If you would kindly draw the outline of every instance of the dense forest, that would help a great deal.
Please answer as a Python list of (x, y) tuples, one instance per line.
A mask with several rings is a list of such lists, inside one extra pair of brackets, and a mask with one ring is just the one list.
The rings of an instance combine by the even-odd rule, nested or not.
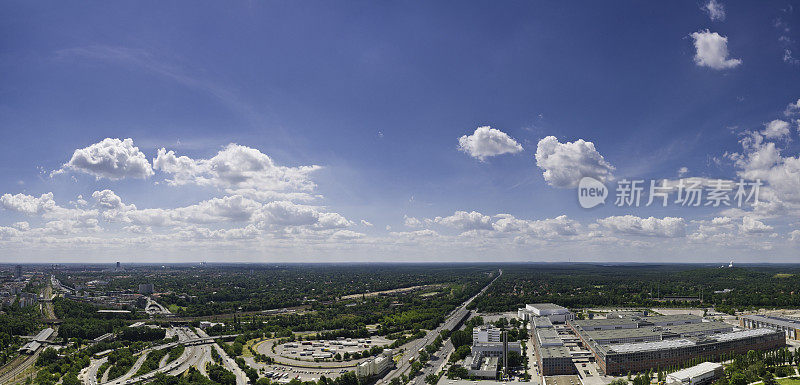
[(276, 309), (305, 305), (326, 304), (340, 299), (344, 296), (425, 285), (450, 284), (464, 285), (484, 281), (488, 274), (496, 269), (489, 266), (426, 265), (322, 264), (285, 265), (238, 265), (187, 266), (177, 265), (157, 269), (152, 266), (132, 266), (123, 272), (85, 271), (78, 273), (63, 272), (56, 275), (61, 282), (68, 285), (99, 279), (108, 281), (108, 286), (101, 290), (114, 291), (135, 290), (141, 283), (152, 283), (160, 294), (160, 302), (166, 306), (172, 305), (179, 315), (195, 316), (258, 310)]
[(59, 329), (59, 336), (66, 338), (93, 339), (106, 333), (111, 332), (122, 327), (128, 323), (125, 319), (131, 317), (126, 315), (111, 314), (105, 315), (96, 313), (100, 308), (94, 305), (58, 297), (53, 300), (53, 307), (57, 318), (61, 319), (62, 323)]
[(734, 310), (757, 307), (800, 307), (800, 266), (756, 266), (724, 268), (716, 267), (699, 267), (695, 265), (604, 265), (582, 264), (521, 264), (503, 267), (503, 276), (482, 296), (474, 302), (474, 306), (481, 311), (509, 311), (523, 306), (527, 303), (550, 302), (573, 308), (612, 306), (644, 307), (702, 305)]
[(0, 315), (0, 365), (3, 365), (16, 355), (19, 348), (24, 341), (18, 336), (23, 335), (30, 335), (35, 333), (41, 325), (39, 322), (40, 315), (37, 306), (20, 307), (17, 302), (11, 306), (4, 308)]

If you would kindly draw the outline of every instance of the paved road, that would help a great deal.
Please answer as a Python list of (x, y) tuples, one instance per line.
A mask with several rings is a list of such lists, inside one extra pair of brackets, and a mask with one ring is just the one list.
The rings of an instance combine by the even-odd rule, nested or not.
[[(400, 377), (401, 375), (409, 370), (411, 366), (411, 362), (417, 360), (419, 355), (419, 350), (432, 342), (440, 334), (441, 330), (446, 329), (453, 330), (460, 321), (467, 317), (469, 312), (466, 308), (473, 300), (485, 292), (502, 274), (502, 270), (499, 270), (499, 274), (479, 292), (474, 296), (465, 301), (461, 306), (450, 314), (444, 324), (428, 332), (425, 337), (413, 344), (410, 349), (407, 349), (398, 366), (386, 374), (382, 379), (377, 381), (376, 384), (383, 385), (387, 384), (394, 378)], [(416, 382), (424, 381), (424, 376), (419, 376)], [(437, 360), (445, 359), (443, 356)]]
[(84, 384), (93, 385), (98, 385), (97, 376), (99, 368), (102, 364), (106, 362), (108, 358), (104, 356), (104, 358), (96, 360), (92, 360), (88, 368), (84, 372), (83, 370), (80, 378)]
[(353, 369), (361, 363), (372, 359), (372, 357), (355, 360), (341, 362), (333, 361), (322, 361), (318, 362), (299, 360), (281, 356), (273, 352), (272, 348), (274, 344), (279, 339), (272, 339), (259, 342), (255, 346), (255, 350), (260, 353), (266, 355), (274, 360), (275, 364), (296, 367), (335, 369), (339, 369), (346, 368)]
[[(161, 372), (171, 375), (181, 374), (193, 366), (204, 372), (205, 362), (211, 361), (210, 346), (214, 343), (214, 339), (205, 334), (199, 336), (187, 327), (173, 328), (174, 334), (178, 336), (178, 342), (161, 345), (150, 348), (142, 352), (136, 363), (126, 375), (114, 380), (103, 383), (101, 385), (120, 385), (145, 382), (153, 378), (156, 372)], [(183, 343), (186, 347), (181, 356), (167, 364), (166, 359), (162, 359), (159, 369), (139, 376), (133, 376), (144, 361), (144, 356), (151, 351), (171, 348)], [(97, 385), (97, 370), (107, 358), (92, 361), (89, 367), (81, 374), (82, 382), (86, 385)]]
[(217, 349), (217, 353), (221, 356), (222, 362), (224, 367), (235, 374), (236, 378), (236, 385), (245, 385), (249, 384), (249, 380), (244, 372), (235, 362), (217, 343), (212, 346)]
[[(212, 348), (216, 349), (222, 360), (223, 366), (230, 371), (233, 372), (236, 377), (236, 381), (237, 385), (244, 385), (249, 384), (249, 380), (243, 370), (236, 364), (235, 360), (230, 357), (218, 344), (214, 343), (212, 346)], [(202, 329), (197, 329), (197, 333), (202, 337), (209, 337)], [(210, 359), (210, 352), (209, 357)]]
[(123, 383), (135, 375), (141, 367), (150, 351), (146, 351), (139, 355), (139, 356), (131, 368), (127, 373), (121, 376), (114, 380), (115, 383)]
[(145, 308), (146, 313), (152, 315), (156, 314), (169, 315), (173, 314), (167, 308), (153, 300), (148, 295), (147, 302)]

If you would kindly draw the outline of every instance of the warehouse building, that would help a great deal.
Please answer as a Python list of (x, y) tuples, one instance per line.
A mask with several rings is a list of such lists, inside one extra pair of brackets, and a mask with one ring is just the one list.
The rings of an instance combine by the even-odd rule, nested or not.
[(542, 376), (563, 375), (575, 374), (577, 371), (575, 366), (569, 349), (565, 347), (562, 339), (549, 321), (547, 317), (542, 316), (533, 319), (534, 331), (534, 347), (538, 365)]
[(705, 322), (701, 317), (689, 315), (675, 316), (627, 317), (604, 320), (576, 320), (568, 322), (568, 326), (577, 334), (582, 343), (593, 355), (601, 370), (608, 375), (618, 375), (630, 372), (640, 372), (659, 367), (679, 366), (692, 359), (699, 358), (714, 360), (724, 354), (733, 353), (741, 354), (751, 350), (762, 350), (773, 349), (784, 345), (783, 334), (771, 329), (737, 330), (730, 326), (720, 322)]
[(529, 321), (535, 317), (547, 317), (552, 323), (564, 323), (570, 320), (574, 320), (576, 315), (564, 307), (550, 303), (540, 303), (538, 304), (527, 304), (525, 308), (518, 309), (518, 318), (525, 321)]
[(730, 332), (734, 329), (732, 325), (718, 321), (712, 321), (708, 322), (704, 322), (663, 327), (664, 332), (663, 334), (664, 338), (686, 337), (697, 336)]
[(612, 319), (613, 318), (621, 318), (632, 317), (636, 316), (639, 317), (643, 317), (648, 315), (648, 311), (644, 310), (641, 311), (630, 310), (626, 311), (616, 311), (610, 312), (606, 314), (606, 318)]
[(699, 316), (688, 314), (679, 314), (675, 315), (664, 315), (640, 317), (633, 317), (631, 318), (640, 320), (643, 324), (659, 326), (670, 326), (692, 324), (703, 322), (703, 318)]
[(675, 372), (667, 375), (666, 383), (672, 385), (705, 385), (711, 383), (724, 375), (723, 365), (717, 363), (705, 362), (698, 365)]
[(747, 329), (762, 328), (768, 328), (783, 332), (787, 338), (795, 340), (800, 340), (800, 321), (793, 319), (773, 316), (753, 315), (746, 315), (739, 318), (740, 326)]
[(639, 321), (633, 318), (616, 318), (612, 319), (603, 319), (581, 320), (575, 320), (570, 322), (571, 327), (577, 327), (584, 331), (612, 330), (623, 329), (634, 329), (639, 327)]
[(655, 331), (651, 328), (628, 328), (624, 329), (608, 330), (587, 331), (583, 333), (587, 338), (599, 344), (612, 344), (629, 343), (642, 342), (659, 341), (663, 338), (661, 332)]

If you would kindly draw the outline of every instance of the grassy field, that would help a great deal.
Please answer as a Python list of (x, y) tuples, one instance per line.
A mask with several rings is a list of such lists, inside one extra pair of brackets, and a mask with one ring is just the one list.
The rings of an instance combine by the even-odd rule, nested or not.
[(780, 385), (800, 385), (800, 378), (796, 377), (792, 378), (788, 378), (782, 379), (777, 380)]
[(252, 346), (262, 338), (258, 338), (256, 339), (252, 339), (248, 341), (245, 343), (242, 355), (244, 357), (252, 357), (253, 355), (249, 348), (251, 346)]

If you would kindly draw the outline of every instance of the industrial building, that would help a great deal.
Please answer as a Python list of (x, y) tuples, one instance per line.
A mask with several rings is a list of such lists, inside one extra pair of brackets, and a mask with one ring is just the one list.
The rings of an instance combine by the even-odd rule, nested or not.
[(740, 326), (747, 329), (762, 328), (768, 328), (783, 332), (787, 338), (795, 340), (800, 340), (800, 321), (795, 319), (771, 316), (755, 315), (746, 315), (739, 318)]
[(551, 323), (548, 317), (542, 316), (533, 318), (534, 332), (534, 347), (541, 376), (563, 375), (575, 374), (577, 371), (572, 359), (569, 349), (565, 347), (562, 339)]
[(644, 310), (640, 311), (632, 310), (628, 310), (624, 311), (613, 311), (606, 314), (606, 318), (621, 318), (638, 316), (641, 317), (648, 315), (648, 311)]
[(718, 363), (708, 362), (703, 362), (701, 364), (672, 373), (667, 375), (666, 383), (672, 385), (703, 385), (711, 383), (724, 375), (723, 365)]
[(481, 326), (473, 328), (473, 342), (470, 355), (465, 358), (464, 365), (471, 376), (485, 378), (496, 378), (499, 362), (505, 362), (508, 353), (513, 351), (522, 354), (521, 343), (517, 341), (511, 342), (504, 340), (505, 336), (501, 330), (490, 326)]
[(518, 309), (518, 318), (525, 321), (529, 321), (535, 317), (548, 317), (552, 323), (564, 323), (575, 318), (575, 314), (563, 307), (552, 303), (540, 303), (538, 304), (527, 304), (525, 308)]
[(584, 346), (592, 353), (602, 372), (608, 375), (617, 375), (629, 372), (640, 372), (659, 367), (679, 366), (694, 358), (716, 359), (724, 354), (733, 353), (741, 354), (751, 350), (764, 350), (776, 348), (784, 345), (783, 334), (771, 329), (735, 330), (732, 326), (719, 322), (707, 322), (702, 317), (691, 315), (671, 315), (669, 316), (635, 316), (609, 319), (579, 320), (568, 321), (568, 325), (578, 336)]

